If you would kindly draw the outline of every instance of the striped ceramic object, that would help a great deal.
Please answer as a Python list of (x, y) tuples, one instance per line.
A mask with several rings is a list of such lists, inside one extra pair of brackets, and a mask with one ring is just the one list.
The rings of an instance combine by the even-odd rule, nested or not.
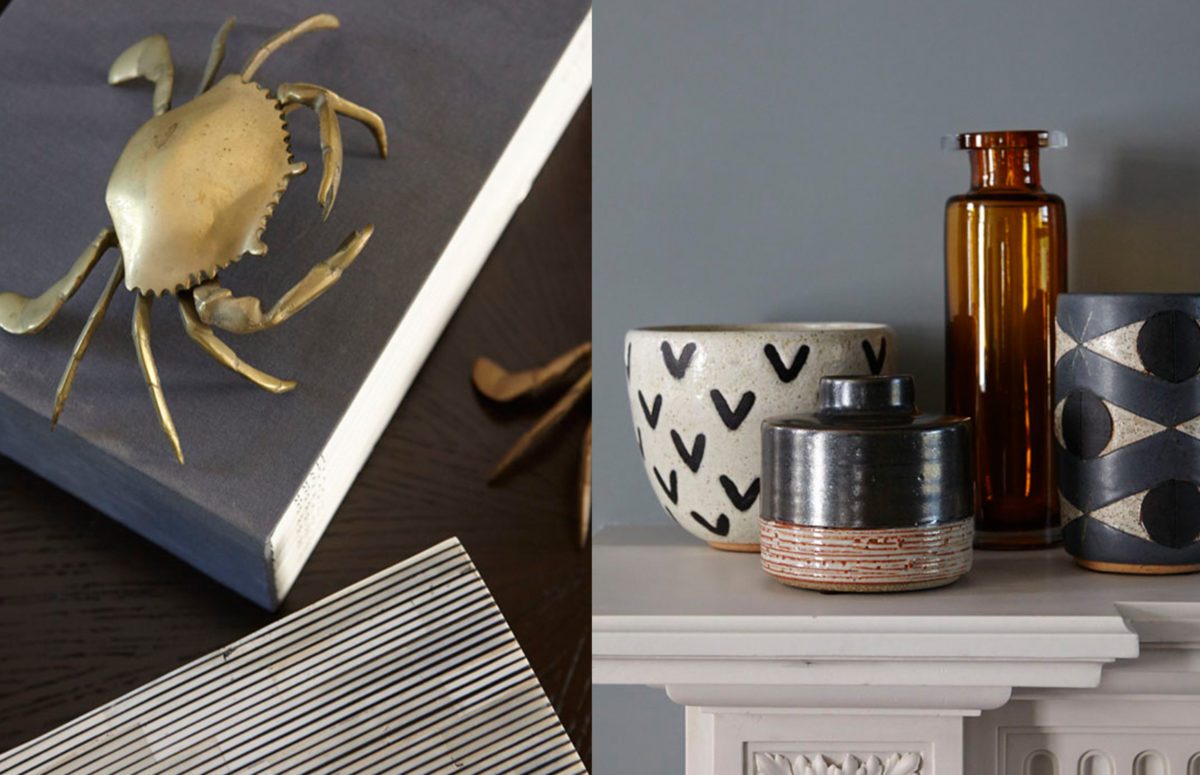
[(253, 772), (411, 772), (415, 773), (586, 772), (515, 639), (467, 554), (453, 538), (145, 686), (0, 757), (0, 773)]
[(933, 588), (951, 583), (969, 571), (972, 561), (973, 520), (967, 519), (938, 526), (914, 528), (856, 529), (815, 527), (770, 520), (761, 521), (761, 558), (764, 571), (786, 585), (825, 591), (869, 592), (900, 591)]

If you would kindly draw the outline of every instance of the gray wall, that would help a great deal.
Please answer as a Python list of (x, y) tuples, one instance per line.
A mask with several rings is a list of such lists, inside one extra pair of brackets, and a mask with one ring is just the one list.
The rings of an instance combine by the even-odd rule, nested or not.
[[(941, 134), (971, 129), (1056, 128), (1068, 131), (1070, 147), (1044, 156), (1043, 183), (1067, 200), (1072, 290), (1197, 290), (1200, 203), (1200, 4), (1152, 2), (803, 2), (799, 0), (601, 0), (595, 16), (594, 163), (595, 518), (598, 527), (620, 523), (668, 524), (646, 483), (634, 445), (623, 386), (621, 339), (626, 328), (647, 324), (784, 320), (860, 319), (891, 323), (900, 334), (901, 367), (916, 374), (924, 407), (938, 408), (942, 389), (942, 210), (944, 199), (967, 188), (967, 158), (938, 150)], [(682, 713), (641, 690), (596, 689), (594, 770), (600, 774), (682, 772)], [(630, 717), (642, 734), (631, 737)]]

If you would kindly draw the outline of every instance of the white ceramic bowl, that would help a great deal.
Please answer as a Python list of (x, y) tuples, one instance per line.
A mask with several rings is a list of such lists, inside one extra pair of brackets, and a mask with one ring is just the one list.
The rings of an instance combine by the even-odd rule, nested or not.
[(888, 326), (868, 323), (776, 323), (749, 325), (669, 326), (631, 330), (626, 336), (625, 360), (628, 391), (635, 432), (650, 484), (667, 514), (685, 530), (720, 550), (757, 551), (759, 542), (758, 499), (761, 486), (761, 421), (769, 417), (816, 411), (820, 376), (893, 373), (896, 360), (895, 332)]

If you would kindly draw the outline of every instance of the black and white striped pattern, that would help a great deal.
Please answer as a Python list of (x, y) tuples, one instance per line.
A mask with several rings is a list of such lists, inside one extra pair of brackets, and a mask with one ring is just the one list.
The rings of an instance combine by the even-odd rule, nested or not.
[(69, 773), (193, 772), (586, 773), (583, 766), (491, 595), (459, 542), (453, 538), (214, 653), (193, 662), (38, 739), (0, 756), (0, 772)]

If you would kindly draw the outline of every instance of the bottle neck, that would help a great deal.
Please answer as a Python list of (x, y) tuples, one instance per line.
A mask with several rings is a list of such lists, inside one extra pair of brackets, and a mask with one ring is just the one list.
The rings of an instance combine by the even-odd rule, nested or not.
[(1040, 177), (1038, 148), (1010, 148), (1008, 149), (974, 149), (969, 151), (971, 170), (971, 190), (1042, 191)]

